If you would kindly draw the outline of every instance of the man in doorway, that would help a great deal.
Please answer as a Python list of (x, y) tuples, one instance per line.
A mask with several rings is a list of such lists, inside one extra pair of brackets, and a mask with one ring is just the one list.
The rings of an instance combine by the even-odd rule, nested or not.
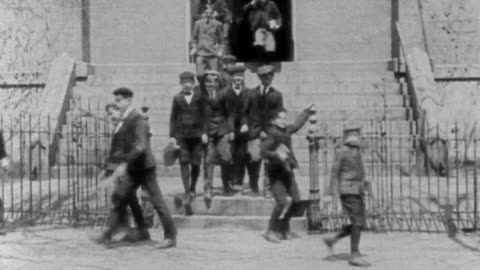
[(276, 4), (270, 0), (253, 0), (244, 7), (244, 11), (248, 19), (250, 28), (254, 35), (254, 42), (253, 46), (257, 60), (271, 62), (276, 51), (276, 44), (274, 34), (274, 32), (282, 26), (282, 17)]
[[(258, 67), (257, 74), (262, 84), (252, 90), (250, 96), (245, 112), (248, 116), (249, 125), (249, 137), (248, 150), (250, 157), (250, 161), (247, 167), (249, 174), (253, 179), (251, 181), (254, 186), (258, 182), (262, 160), (260, 158), (260, 142), (264, 140), (267, 136), (267, 131), (271, 124), (272, 119), (276, 116), (277, 112), (283, 109), (283, 94), (272, 87), (272, 83), (274, 76), (274, 68), (270, 65)], [(270, 195), (270, 186), (267, 174), (264, 177), (264, 196), (268, 198)]]
[(204, 89), (204, 75), (206, 70), (217, 70), (218, 72), (219, 58), (223, 55), (224, 47), (223, 49), (224, 39), (222, 25), (220, 22), (213, 18), (213, 10), (209, 8), (204, 11), (204, 17), (195, 22), (192, 37), (192, 48), (190, 54), (195, 58), (197, 78), (201, 88)]
[(212, 16), (218, 21), (222, 24), (224, 40), (225, 42), (225, 53), (229, 53), (228, 36), (232, 22), (232, 13), (230, 9), (229, 4), (227, 0), (201, 0), (197, 7), (198, 7), (196, 14), (199, 14), (193, 17), (195, 21), (202, 18), (206, 9), (212, 9), (213, 13)]
[(110, 241), (121, 225), (121, 221), (125, 218), (126, 207), (136, 190), (141, 186), (147, 191), (152, 201), (153, 206), (160, 218), (164, 231), (164, 240), (156, 247), (161, 249), (175, 247), (176, 245), (176, 228), (169, 211), (163, 199), (162, 194), (157, 182), (156, 175), (156, 163), (150, 146), (149, 129), (147, 122), (143, 116), (135, 110), (132, 104), (133, 92), (127, 88), (118, 88), (113, 93), (115, 99), (115, 103), (122, 113), (121, 118), (114, 131), (114, 143), (119, 145), (118, 150), (113, 152), (108, 161), (118, 165), (113, 173), (119, 176), (118, 180), (115, 184), (112, 196), (113, 209), (111, 213), (111, 221), (107, 229), (97, 241), (103, 243)]

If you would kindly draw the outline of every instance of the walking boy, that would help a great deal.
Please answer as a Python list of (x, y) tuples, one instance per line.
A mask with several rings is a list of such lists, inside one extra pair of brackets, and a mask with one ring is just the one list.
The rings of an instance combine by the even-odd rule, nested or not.
[(329, 192), (330, 198), (339, 194), (344, 214), (348, 216), (351, 222), (350, 225), (343, 226), (339, 233), (333, 238), (324, 239), (326, 244), (332, 250), (336, 242), (345, 237), (350, 235), (351, 239), (351, 257), (348, 264), (355, 266), (367, 266), (371, 265), (360, 257), (359, 246), (361, 230), (365, 225), (366, 221), (364, 197), (365, 191), (371, 196), (371, 192), (365, 178), (365, 171), (360, 148), (360, 127), (350, 127), (343, 130), (345, 139), (344, 146), (341, 150), (337, 152), (332, 170)]
[(288, 119), (286, 110), (278, 111), (272, 123), (274, 124), (269, 128), (267, 137), (261, 145), (261, 157), (269, 161), (269, 166), (266, 167), (266, 172), (271, 182), (271, 190), (276, 203), (271, 215), (268, 229), (264, 236), (266, 240), (276, 243), (280, 243), (280, 239), (290, 239), (296, 237), (294, 233), (290, 233), (289, 222), (293, 214), (292, 207), (285, 213), (283, 219), (279, 219), (283, 211), (288, 204), (287, 200), (287, 196), (291, 196), (292, 205), (300, 200), (300, 197), (293, 169), (298, 168), (298, 164), (293, 153), (291, 135), (297, 132), (307, 121), (309, 117), (314, 111), (314, 105), (310, 105), (307, 109), (305, 109), (296, 121), (292, 124), (288, 124)]

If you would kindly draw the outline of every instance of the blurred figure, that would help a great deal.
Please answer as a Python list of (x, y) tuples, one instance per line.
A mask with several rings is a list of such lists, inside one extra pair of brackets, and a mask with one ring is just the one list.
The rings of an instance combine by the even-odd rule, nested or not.
[(232, 85), (232, 78), (230, 74), (230, 70), (236, 65), (237, 61), (236, 57), (231, 55), (226, 55), (222, 57), (221, 65), (222, 67), (222, 71), (220, 72), (221, 76), (221, 82), (220, 87), (223, 89), (228, 87)]
[[(2, 176), (1, 180), (4, 181), (5, 180), (5, 176), (10, 166), (10, 161), (7, 155), (5, 148), (5, 144), (3, 136), (3, 130), (0, 130), (0, 172)], [(4, 229), (5, 224), (4, 215), (4, 204), (2, 198), (0, 198), (0, 235), (6, 235), (6, 233)]]
[(277, 6), (273, 1), (267, 0), (253, 0), (244, 6), (244, 11), (248, 19), (249, 25), (254, 37), (254, 42), (253, 44), (257, 60), (270, 62), (273, 60), (273, 56), (276, 51), (276, 43), (274, 35), (274, 32), (282, 26), (282, 16)]

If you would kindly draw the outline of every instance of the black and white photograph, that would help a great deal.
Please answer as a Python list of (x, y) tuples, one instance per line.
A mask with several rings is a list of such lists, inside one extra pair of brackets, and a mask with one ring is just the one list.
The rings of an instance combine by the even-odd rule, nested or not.
[(127, 270), (131, 269), (200, 270), (310, 270), (314, 269), (443, 270), (474, 270), (480, 268), (480, 0), (0, 0), (0, 270)]

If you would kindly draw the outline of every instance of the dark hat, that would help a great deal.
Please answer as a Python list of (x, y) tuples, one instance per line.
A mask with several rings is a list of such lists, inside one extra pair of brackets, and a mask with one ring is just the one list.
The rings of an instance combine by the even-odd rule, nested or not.
[(235, 56), (231, 55), (224, 55), (222, 58), (222, 62), (236, 62), (237, 60), (237, 58)]
[(238, 65), (233, 67), (232, 67), (228, 69), (228, 73), (233, 76), (233, 75), (241, 73), (243, 75), (245, 72), (246, 68), (242, 65)]
[(164, 149), (164, 165), (167, 166), (172, 166), (176, 163), (174, 162), (179, 158), (180, 152), (180, 148), (173, 145), (172, 144), (168, 144)]
[(212, 70), (209, 70), (205, 71), (204, 75), (205, 77), (208, 76), (215, 76), (220, 77), (220, 73), (218, 71)]
[(134, 95), (132, 90), (128, 88), (124, 87), (120, 87), (122, 88), (117, 88), (117, 89), (113, 91), (113, 95), (117, 96), (118, 95), (122, 96), (124, 98), (132, 98), (133, 96)]
[(189, 79), (194, 80), (195, 74), (193, 72), (187, 71), (182, 72), (179, 76), (180, 80)]
[(360, 132), (362, 128), (361, 125), (355, 124), (349, 124), (344, 127), (343, 132), (345, 134), (351, 132)]
[(274, 73), (274, 67), (271, 65), (266, 65), (259, 67), (257, 71), (257, 75), (262, 75)]

